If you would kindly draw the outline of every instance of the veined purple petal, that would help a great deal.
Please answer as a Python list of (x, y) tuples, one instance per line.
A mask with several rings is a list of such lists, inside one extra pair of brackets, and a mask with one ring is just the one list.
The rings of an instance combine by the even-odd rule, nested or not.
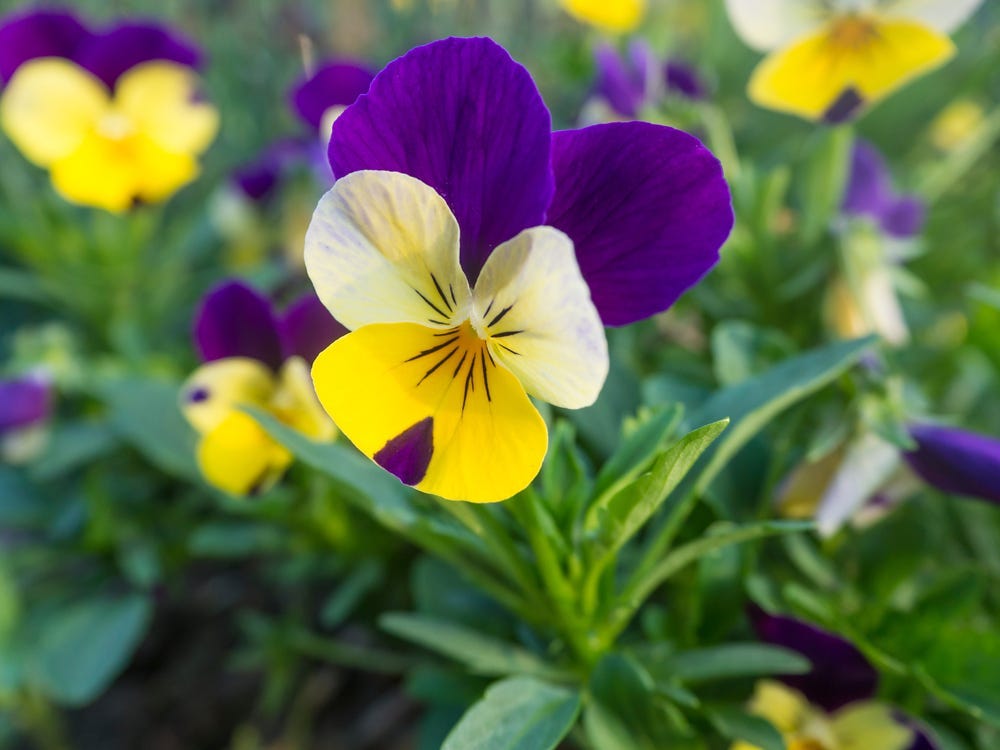
[(202, 54), (195, 44), (177, 32), (159, 24), (130, 22), (121, 24), (99, 33), (78, 54), (76, 62), (102, 80), (109, 88), (113, 88), (118, 78), (129, 69), (141, 63), (156, 60), (168, 61), (195, 68), (201, 64)]
[(245, 283), (238, 281), (226, 281), (209, 291), (203, 299), (195, 321), (194, 330), (195, 342), (205, 362), (231, 357), (247, 357), (256, 359), (277, 370), (284, 360), (282, 343), (277, 320), (271, 303), (267, 298)]
[(807, 674), (778, 676), (781, 680), (807, 697), (811, 702), (831, 712), (854, 701), (871, 698), (875, 693), (878, 682), (878, 673), (855, 646), (841, 637), (791, 617), (771, 615), (756, 607), (751, 613), (751, 619), (760, 639), (765, 642), (799, 652), (813, 663), (813, 670)]
[(890, 236), (902, 239), (912, 237), (920, 233), (925, 219), (925, 204), (915, 196), (903, 196), (891, 202), (882, 215), (881, 224), (883, 231)]
[(285, 356), (288, 357), (296, 355), (301, 357), (311, 364), (317, 355), (337, 339), (347, 333), (347, 329), (336, 320), (313, 292), (308, 292), (290, 305), (283, 313), (280, 324)]
[(909, 433), (918, 445), (916, 450), (906, 453), (905, 457), (910, 466), (924, 481), (943, 492), (1000, 502), (1000, 440), (960, 429), (933, 425), (916, 425), (910, 427)]
[(53, 396), (51, 382), (41, 375), (28, 375), (22, 377), (5, 380), (0, 380), (0, 434), (33, 425), (46, 420), (51, 415)]
[(74, 60), (82, 47), (94, 36), (76, 17), (66, 11), (45, 10), (18, 11), (0, 20), (0, 82), (6, 83), (20, 65), (29, 60), (42, 57), (62, 57)]
[(311, 76), (298, 82), (291, 91), (291, 104), (299, 116), (316, 130), (320, 129), (325, 112), (332, 107), (337, 106), (347, 107), (368, 90), (374, 75), (370, 69), (354, 61), (332, 61), (324, 64)]
[(706, 98), (707, 89), (694, 67), (680, 60), (675, 59), (667, 62), (664, 67), (664, 73), (667, 89), (672, 92), (679, 93), (691, 99), (699, 100)]
[(472, 284), (493, 248), (526, 228), (542, 224), (554, 188), (549, 158), (551, 118), (528, 71), (492, 40), (484, 38), (451, 38), (419, 47), (390, 63), (374, 80), (367, 94), (360, 97), (334, 124), (329, 149), (330, 163), (337, 178), (364, 168), (405, 172), (434, 188), (444, 197), (461, 226), (461, 264)]
[(307, 162), (310, 144), (294, 138), (285, 138), (277, 141), (266, 148), (255, 160), (236, 169), (231, 175), (232, 182), (252, 201), (261, 202), (270, 195), (279, 182), (285, 170), (296, 162)]
[(596, 71), (595, 86), (595, 93), (602, 97), (620, 115), (627, 118), (633, 118), (637, 116), (644, 102), (646, 92), (645, 81), (640, 79), (636, 72), (629, 69), (622, 57), (612, 45), (603, 42), (594, 49), (594, 58)]
[(696, 138), (672, 128), (640, 122), (606, 124), (553, 134), (553, 167), (556, 178), (556, 193), (546, 222), (567, 233), (574, 242), (579, 265), (604, 324), (614, 326), (635, 322), (669, 308), (683, 293), (705, 275), (719, 259), (719, 250), (734, 225), (729, 190), (718, 161)]

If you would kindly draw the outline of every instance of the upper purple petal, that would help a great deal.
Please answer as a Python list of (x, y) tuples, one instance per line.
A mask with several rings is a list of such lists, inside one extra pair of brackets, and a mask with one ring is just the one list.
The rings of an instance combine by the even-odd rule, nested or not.
[(48, 378), (40, 375), (29, 375), (6, 380), (0, 380), (0, 434), (10, 430), (27, 427), (45, 420), (51, 415), (53, 396), (51, 383)]
[(417, 47), (388, 65), (374, 80), (369, 90), (334, 123), (329, 149), (330, 163), (337, 178), (364, 168), (407, 173), (434, 188), (447, 202), (461, 226), (461, 264), (472, 284), (493, 248), (527, 228), (542, 224), (554, 187), (549, 159), (551, 118), (529, 73), (492, 40), (484, 38), (452, 38)]
[(79, 50), (94, 36), (75, 16), (67, 12), (51, 10), (33, 10), (24, 12), (18, 12), (0, 20), (0, 82), (6, 83), (20, 65), (29, 60), (42, 57), (62, 57), (75, 60)]
[(854, 701), (871, 698), (875, 693), (878, 682), (878, 673), (856, 647), (847, 640), (805, 622), (789, 617), (771, 615), (758, 608), (751, 613), (751, 619), (760, 639), (765, 642), (799, 652), (812, 662), (813, 668), (808, 674), (779, 676), (781, 680), (807, 697), (811, 702), (831, 712)]
[(330, 108), (336, 106), (349, 106), (361, 95), (367, 92), (374, 76), (370, 69), (358, 63), (350, 61), (331, 61), (323, 65), (312, 75), (298, 82), (291, 91), (291, 104), (300, 117), (317, 130), (321, 127), (324, 113)]
[(844, 196), (842, 208), (845, 214), (867, 216), (877, 221), (881, 220), (882, 214), (893, 199), (891, 179), (882, 156), (873, 146), (859, 138), (854, 144), (848, 181)]
[(694, 67), (680, 60), (669, 60), (664, 67), (664, 74), (666, 85), (668, 90), (682, 94), (691, 99), (704, 99), (707, 94), (707, 89)]
[(155, 22), (143, 23), (129, 22), (113, 27), (98, 34), (77, 54), (76, 62), (89, 71), (111, 88), (122, 74), (138, 64), (155, 60), (167, 61), (194, 68), (201, 64), (201, 52), (195, 44), (177, 32)]
[(719, 249), (728, 236), (734, 221), (729, 191), (719, 162), (696, 138), (675, 129), (643, 122), (610, 123), (553, 134), (553, 167), (556, 178), (556, 192), (546, 222), (567, 233), (575, 244), (577, 259), (604, 324), (614, 326), (631, 323), (667, 309), (719, 260)]
[(595, 92), (604, 99), (618, 114), (628, 118), (636, 117), (643, 104), (645, 96), (645, 82), (638, 77), (634, 71), (629, 69), (622, 57), (612, 45), (603, 42), (594, 49), (594, 58), (596, 71)]
[(1000, 440), (955, 428), (931, 425), (910, 426), (910, 434), (917, 444), (917, 449), (904, 455), (913, 470), (930, 485), (945, 492), (1000, 502)]
[(257, 202), (265, 200), (277, 186), (285, 170), (297, 162), (307, 162), (310, 157), (311, 140), (308, 144), (293, 138), (284, 138), (272, 143), (254, 160), (235, 169), (231, 175), (232, 182), (251, 200)]
[(280, 325), (286, 358), (297, 354), (309, 363), (335, 340), (347, 333), (347, 329), (334, 318), (314, 293), (308, 292), (290, 305), (282, 315)]
[(884, 232), (890, 236), (902, 239), (912, 237), (920, 233), (925, 217), (925, 206), (922, 200), (914, 196), (903, 196), (890, 203), (882, 214), (881, 225)]
[(277, 370), (284, 359), (281, 336), (273, 307), (269, 299), (241, 281), (227, 281), (210, 290), (203, 299), (195, 320), (194, 331), (195, 340), (202, 358), (206, 362), (229, 357), (247, 357), (256, 359)]

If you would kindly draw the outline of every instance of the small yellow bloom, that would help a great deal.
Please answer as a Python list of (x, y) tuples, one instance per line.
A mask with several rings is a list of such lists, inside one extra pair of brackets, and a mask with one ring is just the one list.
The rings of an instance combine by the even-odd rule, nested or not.
[(973, 135), (985, 119), (985, 114), (982, 106), (975, 102), (967, 99), (962, 99), (951, 103), (934, 119), (931, 125), (931, 140), (934, 146), (941, 151), (948, 152), (956, 150)]
[(635, 29), (643, 19), (646, 8), (646, 0), (560, 0), (563, 7), (571, 15), (583, 22), (612, 33), (626, 33)]
[(154, 61), (138, 64), (119, 78), (112, 92), (89, 72), (63, 58), (38, 58), (19, 67), (0, 98), (0, 127), (30, 162), (49, 170), (54, 187), (67, 200), (116, 212), (127, 210), (135, 201), (156, 202), (164, 200), (199, 174), (197, 158), (213, 140), (218, 128), (218, 111), (197, 99), (198, 76), (188, 67), (171, 62)]

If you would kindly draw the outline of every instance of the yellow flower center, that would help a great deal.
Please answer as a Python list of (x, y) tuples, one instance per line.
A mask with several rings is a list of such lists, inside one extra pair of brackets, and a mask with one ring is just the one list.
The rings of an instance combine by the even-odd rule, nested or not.
[(856, 51), (867, 46), (879, 37), (879, 32), (873, 20), (855, 15), (850, 15), (833, 22), (828, 35), (829, 42), (833, 46), (844, 51)]
[(118, 112), (109, 112), (99, 119), (97, 126), (97, 132), (103, 137), (116, 142), (123, 141), (134, 133), (135, 129), (131, 120), (126, 116)]
[(792, 739), (788, 744), (788, 750), (832, 750), (821, 742), (812, 738)]

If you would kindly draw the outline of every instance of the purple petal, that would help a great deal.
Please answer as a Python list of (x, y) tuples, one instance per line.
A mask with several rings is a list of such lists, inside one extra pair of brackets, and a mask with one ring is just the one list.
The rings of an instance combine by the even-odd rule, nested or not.
[(380, 169), (406, 173), (433, 187), (446, 199), (461, 227), (461, 263), (472, 284), (493, 248), (525, 229), (542, 223), (554, 186), (549, 160), (551, 118), (527, 70), (513, 61), (505, 50), (487, 38), (460, 39), (453, 38), (418, 47), (388, 65), (374, 80), (370, 89), (334, 123), (329, 150), (331, 166), (337, 178), (361, 169)]
[(50, 380), (37, 374), (22, 377), (0, 381), (0, 434), (5, 432), (30, 426), (48, 419), (52, 409), (53, 394)]
[(920, 233), (924, 222), (925, 214), (925, 207), (923, 202), (915, 196), (903, 196), (892, 202), (883, 213), (881, 223), (883, 231), (890, 236), (902, 239), (912, 237)]
[(850, 215), (866, 216), (876, 221), (881, 221), (882, 215), (893, 199), (891, 179), (883, 159), (877, 150), (865, 141), (857, 139), (854, 146), (849, 176), (842, 207), (843, 212)]
[(609, 44), (604, 43), (597, 46), (594, 51), (594, 58), (596, 70), (595, 93), (605, 99), (616, 112), (626, 118), (635, 118), (643, 104), (645, 96), (645, 83), (636, 76), (634, 71), (630, 70), (616, 49)]
[(1000, 440), (982, 435), (954, 428), (931, 425), (915, 425), (908, 431), (919, 447), (915, 450), (904, 455), (910, 466), (926, 483), (944, 492), (1000, 502)]
[(779, 676), (782, 681), (805, 695), (811, 702), (830, 712), (854, 701), (870, 698), (875, 694), (878, 682), (878, 674), (856, 647), (845, 639), (802, 621), (789, 617), (771, 615), (758, 608), (751, 613), (751, 619), (761, 641), (799, 652), (813, 663), (813, 670), (807, 674)]
[(80, 52), (76, 61), (113, 89), (118, 78), (129, 69), (141, 63), (154, 60), (168, 61), (195, 68), (201, 64), (201, 52), (195, 44), (176, 32), (156, 23), (129, 23), (119, 25), (100, 33)]
[(719, 162), (698, 140), (678, 130), (642, 122), (600, 124), (580, 130), (558, 132), (553, 135), (553, 166), (556, 177), (556, 193), (546, 222), (566, 232), (574, 242), (580, 266), (604, 324), (615, 326), (631, 323), (667, 309), (718, 262), (720, 248), (734, 225), (729, 191)]
[(896, 721), (909, 729), (913, 730), (914, 734), (912, 743), (908, 746), (907, 750), (938, 750), (938, 747), (922, 724), (912, 717), (900, 711), (894, 711), (893, 714)]
[(229, 357), (247, 357), (259, 360), (277, 371), (284, 359), (281, 338), (273, 307), (268, 299), (251, 287), (239, 281), (227, 281), (210, 290), (203, 299), (195, 321), (194, 330), (195, 341), (202, 358), (206, 362)]
[(370, 69), (352, 61), (333, 61), (324, 64), (311, 76), (298, 82), (291, 92), (291, 102), (294, 109), (302, 119), (317, 130), (321, 127), (323, 116), (328, 109), (335, 106), (347, 107), (368, 90), (374, 75)]
[(347, 333), (347, 329), (334, 318), (314, 293), (308, 292), (290, 305), (285, 311), (280, 322), (281, 333), (286, 357), (296, 355), (301, 357), (311, 364), (317, 355), (330, 345), (333, 341)]
[(279, 182), (285, 170), (298, 161), (306, 162), (309, 157), (309, 149), (311, 145), (294, 138), (285, 138), (277, 141), (266, 148), (255, 160), (236, 169), (231, 175), (232, 182), (252, 201), (259, 202), (267, 199)]
[(707, 89), (694, 67), (680, 60), (672, 60), (667, 62), (664, 68), (664, 73), (667, 89), (672, 92), (679, 93), (691, 99), (699, 100), (706, 98)]
[(42, 57), (60, 57), (75, 59), (79, 49), (94, 36), (81, 22), (68, 12), (39, 10), (16, 13), (0, 20), (0, 82), (6, 83), (20, 65), (29, 60)]

